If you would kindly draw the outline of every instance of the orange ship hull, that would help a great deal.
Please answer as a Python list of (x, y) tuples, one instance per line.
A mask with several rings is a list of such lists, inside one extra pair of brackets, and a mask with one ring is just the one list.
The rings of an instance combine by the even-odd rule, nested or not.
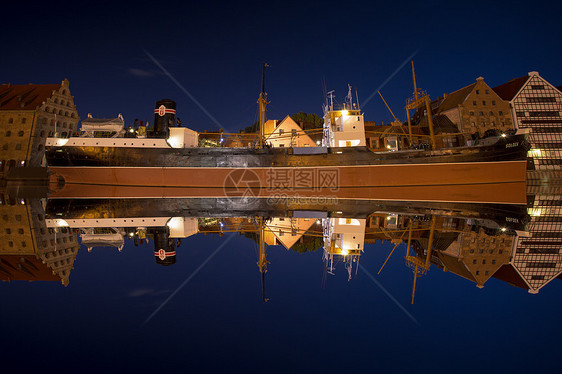
[(220, 168), (186, 167), (166, 168), (144, 167), (50, 167), (55, 177), (62, 177), (65, 181), (65, 188), (52, 194), (52, 198), (146, 197), (241, 197), (251, 195), (255, 197), (290, 196), (325, 196), (346, 199), (406, 200), (413, 201), (443, 201), (521, 204), (526, 204), (526, 161), (504, 161), (500, 162), (485, 162), (442, 164), (342, 166), (298, 168)]

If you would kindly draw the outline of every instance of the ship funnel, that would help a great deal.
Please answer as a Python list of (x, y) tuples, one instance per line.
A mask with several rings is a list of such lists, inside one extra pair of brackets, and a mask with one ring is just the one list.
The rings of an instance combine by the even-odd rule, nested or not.
[(176, 253), (174, 240), (169, 238), (169, 232), (168, 228), (154, 228), (149, 230), (153, 236), (154, 242), (154, 248), (155, 262), (160, 265), (165, 266), (172, 265), (176, 263)]
[(173, 127), (175, 124), (176, 106), (176, 102), (168, 99), (164, 99), (156, 102), (154, 112), (154, 122), (152, 131), (149, 132), (148, 137), (151, 138), (168, 138), (169, 134), (169, 127)]

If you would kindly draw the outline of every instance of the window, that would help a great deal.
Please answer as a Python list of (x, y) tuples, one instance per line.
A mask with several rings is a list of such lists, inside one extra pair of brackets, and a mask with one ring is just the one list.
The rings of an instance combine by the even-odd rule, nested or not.
[(531, 89), (534, 90), (542, 90), (544, 89), (544, 85), (531, 85)]
[(28, 118), (23, 117), (21, 120), (21, 124), (26, 124), (26, 119)]
[(554, 97), (528, 97), (527, 100), (528, 103), (534, 103), (551, 102), (556, 102), (556, 98)]
[(472, 117), (474, 115), (474, 111), (470, 111), (471, 112), (469, 113)]
[(492, 105), (495, 106), (496, 105), (496, 101), (494, 100), (492, 100)]
[(11, 229), (10, 228), (6, 228), (5, 230), (6, 234), (11, 234)]
[(492, 117), (494, 115), (493, 111), (490, 111), (489, 113)]
[(481, 110), (479, 113), (480, 116), (484, 115), (484, 114)]
[(494, 260), (496, 259), (492, 260), (492, 264), (496, 264), (496, 260)]
[(482, 105), (486, 106), (484, 105), (486, 105), (486, 101), (482, 101)]
[(519, 117), (525, 117), (525, 112), (516, 112), (516, 116)]
[(489, 94), (489, 90), (485, 90), (485, 94)]
[(24, 234), (24, 230), (21, 228), (18, 229), (18, 234), (20, 234), (20, 235)]
[(15, 150), (21, 150), (21, 143), (17, 143), (15, 147)]
[(480, 271), (476, 271), (476, 275), (480, 275)]
[(484, 258), (482, 261), (482, 264), (486, 264), (486, 260)]
[(479, 94), (479, 90), (476, 90), (476, 94)]
[(477, 102), (475, 101), (473, 101), (473, 105), (476, 106), (477, 104)]
[(18, 134), (19, 137), (23, 137), (24, 133), (23, 129), (22, 131), (19, 131)]
[(559, 115), (559, 113), (555, 111), (532, 111), (534, 112), (529, 112), (529, 116), (532, 117), (558, 117)]
[(498, 113), (501, 117), (503, 115), (503, 111), (499, 111)]
[(10, 124), (13, 124), (13, 118), (10, 117), (8, 120), (9, 125)]
[(473, 264), (477, 264), (477, 260), (475, 258), (473, 261)]
[(8, 242), (9, 246), (9, 247), (13, 247), (13, 242), (11, 241)]

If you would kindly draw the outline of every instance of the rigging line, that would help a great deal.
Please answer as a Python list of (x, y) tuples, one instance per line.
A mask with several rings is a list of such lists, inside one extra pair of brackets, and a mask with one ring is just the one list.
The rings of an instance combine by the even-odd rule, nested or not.
[(395, 76), (405, 65), (409, 63), (414, 56), (419, 52), (419, 49), (416, 49), (411, 55), (406, 58), (403, 62), (386, 80), (364, 101), (362, 105), (364, 106), (374, 97), (377, 92), (378, 91), (379, 91)]
[(219, 121), (207, 111), (203, 105), (170, 73), (158, 60), (150, 54), (147, 50), (143, 49), (144, 53), (151, 59), (153, 63), (159, 67), (165, 75), (169, 77), (175, 85), (179, 88), (199, 107), (199, 109), (203, 111), (216, 125), (224, 131), (225, 129)]
[(395, 298), (390, 293), (381, 283), (377, 281), (373, 275), (362, 265), (358, 264), (362, 271), (366, 273), (369, 278), (387, 295), (385, 296), (389, 297), (395, 304), (395, 305), (399, 307), (416, 325), (421, 326), (419, 322), (417, 321), (413, 315), (409, 313), (407, 309)]

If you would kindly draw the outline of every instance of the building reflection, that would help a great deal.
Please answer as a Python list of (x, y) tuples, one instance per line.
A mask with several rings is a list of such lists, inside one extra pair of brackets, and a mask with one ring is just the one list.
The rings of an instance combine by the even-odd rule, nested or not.
[[(80, 243), (88, 252), (105, 246), (120, 251), (127, 245), (153, 248), (156, 265), (174, 265), (185, 249), (181, 249), (181, 241), (194, 235), (220, 235), (237, 232), (259, 243), (257, 266), (264, 282), (268, 264), (267, 253), (270, 247), (278, 246), (300, 253), (321, 250), (323, 263), (328, 274), (345, 276), (349, 281), (357, 276), (360, 258), (370, 251), (380, 251), (383, 243), (391, 243), (391, 248), (378, 273), (384, 275), (384, 267), (392, 256), (403, 257), (407, 266), (412, 270), (412, 303), (416, 288), (422, 285), (420, 278), (432, 268), (455, 274), (483, 288), (491, 277), (535, 293), (562, 273), (562, 260), (560, 256), (562, 215), (557, 184), (544, 185), (538, 179), (528, 181), (528, 205), (436, 203), (373, 200), (357, 202), (347, 200), (328, 207), (308, 206), (303, 210), (282, 201), (276, 205), (259, 199), (251, 202), (229, 198), (201, 199), (191, 198), (49, 199), (10, 197), (8, 193), (1, 196), (0, 213), (3, 224), (0, 240), (0, 275), (2, 280), (58, 281), (67, 286)], [(263, 299), (267, 300), (263, 286)]]
[(52, 228), (47, 226), (43, 204), (46, 202), (38, 199), (12, 198), (8, 197), (4, 194), (0, 194), (0, 213), (2, 221), (2, 230), (0, 234), (0, 277), (3, 281), (22, 280), (34, 281), (38, 280), (47, 281), (59, 281), (66, 287), (69, 283), (69, 278), (79, 247), (76, 237), (76, 233), (69, 227)]

